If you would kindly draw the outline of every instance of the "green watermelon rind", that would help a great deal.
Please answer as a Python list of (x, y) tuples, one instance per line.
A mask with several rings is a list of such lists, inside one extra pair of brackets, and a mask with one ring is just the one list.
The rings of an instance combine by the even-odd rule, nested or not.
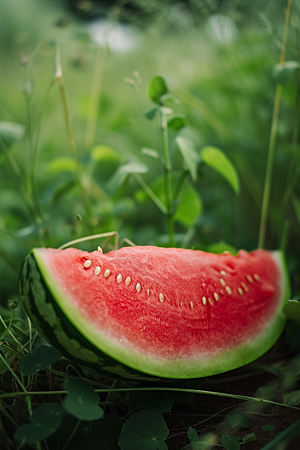
[[(237, 347), (215, 353), (205, 359), (179, 360), (166, 360), (141, 354), (123, 346), (119, 346), (100, 331), (94, 329), (88, 321), (70, 303), (49, 272), (45, 261), (39, 249), (33, 249), (27, 262), (27, 273), (23, 273), (23, 291), (29, 278), (32, 287), (24, 289), (31, 291), (24, 302), (27, 310), (34, 323), (48, 341), (64, 355), (84, 366), (116, 378), (147, 379), (151, 378), (178, 379), (198, 378), (228, 371), (252, 362), (271, 348), (277, 340), (284, 329), (286, 318), (282, 310), (284, 305), (289, 300), (289, 280), (283, 253), (278, 251), (272, 253), (280, 272), (282, 291), (280, 304), (276, 313), (266, 325), (263, 332)], [(41, 296), (45, 296), (46, 300), (41, 312)], [(53, 315), (51, 324), (51, 308), (55, 311), (56, 321)], [(41, 288), (45, 290), (46, 294), (41, 292)], [(37, 288), (34, 284), (42, 286)], [(48, 313), (44, 311), (48, 308)]]

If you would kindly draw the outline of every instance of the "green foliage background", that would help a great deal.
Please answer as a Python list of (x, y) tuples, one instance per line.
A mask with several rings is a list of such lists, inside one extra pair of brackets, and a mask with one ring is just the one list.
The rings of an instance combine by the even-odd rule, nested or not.
[[(198, 215), (192, 222), (176, 221), (175, 245), (207, 249), (216, 242), (224, 241), (236, 248), (251, 250), (257, 247), (263, 188), (276, 83), (272, 69), (278, 63), (283, 31), (285, 1), (254, 3), (240, 1), (222, 2), (136, 2), (126, 7), (120, 1), (108, 8), (100, 2), (82, 2), (81, 12), (90, 11), (88, 18), (98, 16), (92, 13), (94, 8), (105, 13), (108, 22), (82, 21), (61, 3), (30, 0), (19, 3), (6, 0), (1, 2), (0, 53), (0, 121), (21, 124), (25, 129), (5, 143), (5, 129), (2, 133), (0, 164), (0, 268), (2, 275), (0, 285), (2, 302), (18, 292), (17, 279), (19, 265), (32, 247), (42, 245), (56, 247), (72, 239), (86, 235), (115, 230), (137, 244), (167, 245), (167, 221), (157, 207), (142, 191), (134, 177), (128, 177), (118, 189), (112, 189), (111, 180), (121, 163), (136, 161), (145, 164), (150, 168), (142, 177), (152, 188), (163, 174), (163, 169), (157, 160), (142, 152), (142, 147), (160, 151), (159, 124), (157, 118), (148, 120), (144, 113), (154, 106), (147, 95), (147, 86), (155, 75), (163, 76), (177, 103), (165, 102), (177, 114), (184, 114), (187, 126), (179, 134), (192, 140), (197, 152), (205, 146), (213, 146), (222, 150), (236, 167), (240, 183), (240, 192), (237, 196), (219, 173), (204, 165), (200, 165), (194, 187), (199, 198)], [(297, 41), (299, 36), (299, 2), (295, 1), (292, 8), (286, 59), (297, 65), (285, 75), (278, 129), (266, 247), (272, 249), (281, 247), (286, 250), (294, 291), (299, 291), (299, 249), (300, 203), (298, 178), (299, 156), (299, 58)], [(58, 82), (54, 83), (58, 42), (61, 50), (62, 70), (78, 160), (74, 159)], [(177, 153), (172, 161), (174, 175), (182, 166), (182, 159)], [(181, 207), (191, 211), (195, 205), (187, 194)], [(171, 129), (169, 135), (171, 144), (176, 134)], [(81, 187), (78, 181), (78, 170), (81, 177)]]

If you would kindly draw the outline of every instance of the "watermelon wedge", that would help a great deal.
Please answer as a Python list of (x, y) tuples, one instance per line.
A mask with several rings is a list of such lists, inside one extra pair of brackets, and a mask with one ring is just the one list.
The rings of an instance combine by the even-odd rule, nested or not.
[(284, 328), (285, 318), (282, 310), (289, 297), (289, 282), (282, 253), (257, 250), (250, 253), (242, 250), (235, 256), (229, 253), (219, 255), (191, 250), (145, 246), (124, 248), (104, 254), (99, 251), (90, 253), (72, 248), (63, 250), (40, 248), (33, 249), (24, 262), (20, 275), (20, 288), (26, 311), (36, 327), (53, 346), (69, 359), (90, 369), (114, 378), (133, 379), (183, 379), (207, 376), (230, 370), (249, 363), (263, 354), (275, 343)]

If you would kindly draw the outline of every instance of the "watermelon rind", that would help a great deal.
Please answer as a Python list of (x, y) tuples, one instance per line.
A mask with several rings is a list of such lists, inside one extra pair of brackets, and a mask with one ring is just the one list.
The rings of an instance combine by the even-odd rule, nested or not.
[(20, 278), (21, 292), (25, 309), (36, 327), (53, 346), (67, 358), (93, 371), (100, 372), (109, 377), (136, 380), (173, 379), (184, 379), (204, 377), (228, 371), (252, 362), (272, 347), (282, 333), (286, 320), (283, 307), (289, 298), (289, 279), (283, 253), (278, 251), (272, 253), (280, 272), (281, 290), (281, 301), (276, 314), (272, 316), (262, 332), (237, 347), (216, 352), (202, 359), (176, 359), (168, 360), (139, 353), (133, 349), (122, 346), (107, 337), (101, 330), (95, 329), (87, 319), (81, 315), (75, 307), (71, 305), (66, 295), (59, 287), (47, 269), (47, 265), (39, 249), (33, 249), (24, 262)]

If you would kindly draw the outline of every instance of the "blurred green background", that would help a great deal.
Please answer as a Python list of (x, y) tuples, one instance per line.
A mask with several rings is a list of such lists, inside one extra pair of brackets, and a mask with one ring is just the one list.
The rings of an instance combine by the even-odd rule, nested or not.
[[(160, 161), (140, 149), (148, 148), (160, 151), (159, 123), (156, 116), (152, 121), (144, 114), (154, 106), (147, 93), (147, 87), (154, 76), (163, 76), (174, 101), (165, 101), (175, 114), (184, 114), (186, 125), (178, 134), (192, 141), (197, 153), (205, 146), (213, 146), (222, 150), (235, 167), (239, 177), (240, 193), (236, 193), (219, 172), (204, 164), (199, 164), (197, 176), (182, 198), (175, 224), (175, 245), (210, 250), (212, 245), (221, 241), (236, 248), (257, 249), (263, 190), (276, 84), (281, 82), (282, 92), (265, 248), (272, 249), (282, 248), (286, 253), (295, 297), (300, 293), (300, 247), (299, 128), (300, 124), (299, 79), (300, 0), (293, 1), (289, 23), (285, 71), (277, 72), (285, 19), (286, 1), (248, 2), (244, 0), (204, 1), (200, 0), (178, 1), (141, 0), (121, 1), (82, 1), (0, 0), (0, 297), (3, 304), (18, 292), (18, 271), (24, 257), (35, 246), (58, 246), (82, 236), (115, 230), (138, 245), (168, 245), (166, 217), (142, 190), (135, 177), (126, 172), (123, 182), (114, 183), (114, 173), (125, 163), (142, 163), (149, 168), (139, 175), (159, 195), (163, 167)], [(180, 154), (173, 152), (172, 171), (175, 180), (183, 164)], [(170, 129), (169, 137), (172, 150), (176, 133)], [(90, 250), (97, 245), (93, 242), (80, 247)]]

